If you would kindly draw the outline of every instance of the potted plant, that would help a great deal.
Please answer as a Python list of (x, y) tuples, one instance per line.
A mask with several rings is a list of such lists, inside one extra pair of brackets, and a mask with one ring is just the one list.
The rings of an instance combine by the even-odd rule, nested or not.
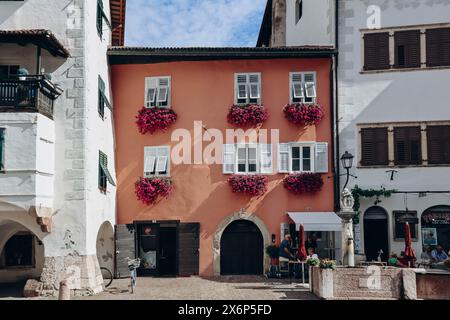
[(271, 259), (271, 265), (274, 266), (278, 265), (279, 263), (279, 246), (278, 246), (274, 244), (266, 247), (266, 253)]
[(335, 270), (336, 268), (336, 261), (334, 260), (324, 259), (320, 261), (319, 267), (322, 269), (328, 269)]
[(306, 263), (311, 267), (315, 267), (319, 265), (320, 264), (320, 260), (317, 258), (310, 258), (308, 259), (307, 259)]

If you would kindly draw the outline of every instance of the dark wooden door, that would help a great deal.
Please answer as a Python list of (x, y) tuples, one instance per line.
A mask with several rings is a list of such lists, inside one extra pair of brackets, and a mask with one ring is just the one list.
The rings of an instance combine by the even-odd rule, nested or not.
[(182, 276), (199, 275), (199, 243), (200, 223), (181, 223), (179, 226), (179, 231), (178, 258), (178, 265), (179, 275)]
[(141, 267), (137, 270), (139, 276), (151, 276), (158, 275), (159, 270), (160, 246), (160, 225), (157, 223), (137, 223), (137, 254), (141, 261)]
[(253, 222), (245, 220), (238, 220), (231, 223), (224, 231), (221, 238), (221, 257), (220, 255), (221, 271), (221, 275), (259, 275), (263, 273), (263, 238), (261, 233), (258, 228)]
[(128, 224), (124, 225), (115, 225), (115, 244), (116, 248), (115, 263), (115, 274), (116, 278), (123, 278), (131, 276), (128, 267), (127, 258), (133, 259), (136, 257), (135, 248), (135, 228), (133, 224)]
[(387, 261), (389, 254), (388, 229), (388, 223), (387, 214), (382, 208), (378, 207), (374, 207), (367, 210), (364, 216), (364, 245), (366, 257), (368, 261), (377, 260), (380, 250), (384, 251), (381, 257), (383, 261)]

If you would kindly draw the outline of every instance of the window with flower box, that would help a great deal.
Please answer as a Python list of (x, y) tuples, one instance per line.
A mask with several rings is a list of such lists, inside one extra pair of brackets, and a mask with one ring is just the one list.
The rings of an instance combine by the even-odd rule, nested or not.
[(281, 173), (291, 173), (308, 172), (327, 173), (328, 171), (328, 143), (324, 142), (309, 142), (299, 143), (280, 143), (278, 147), (278, 171)]
[(156, 177), (154, 176), (170, 177), (170, 146), (157, 146), (155, 147), (144, 147), (144, 176), (147, 178)]
[(162, 77), (149, 77), (145, 79), (145, 106), (148, 108), (152, 108), (156, 107), (163, 108), (171, 108), (171, 77), (167, 76)]
[(226, 144), (223, 148), (223, 173), (228, 174), (269, 174), (273, 172), (272, 153), (272, 144)]
[(290, 75), (290, 103), (315, 103), (317, 98), (316, 79), (316, 72), (291, 72)]
[(250, 104), (254, 104), (261, 105), (261, 73), (236, 73), (235, 76), (235, 104), (242, 105)]

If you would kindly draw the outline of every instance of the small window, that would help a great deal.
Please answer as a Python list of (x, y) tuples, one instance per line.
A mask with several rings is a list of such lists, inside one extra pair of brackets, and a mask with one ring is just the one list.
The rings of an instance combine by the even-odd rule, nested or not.
[(369, 33), (364, 35), (364, 70), (382, 70), (391, 68), (390, 67), (389, 38), (390, 38), (389, 32), (385, 32), (381, 33)]
[(99, 115), (103, 120), (104, 118), (105, 110), (105, 106), (111, 110), (112, 110), (112, 107), (109, 101), (106, 96), (105, 92), (106, 88), (105, 83), (101, 76), (99, 74), (98, 79), (98, 111)]
[(101, 151), (99, 151), (99, 167), (98, 165), (99, 173), (99, 182), (98, 182), (100, 190), (105, 193), (107, 190), (107, 184), (108, 182), (115, 187), (115, 183), (110, 172), (108, 168), (108, 159), (106, 154)]
[(303, 0), (296, 0), (296, 18), (295, 22), (296, 24), (301, 20), (303, 13)]
[(235, 74), (235, 99), (237, 104), (243, 104), (241, 105), (250, 104), (261, 104), (261, 75), (258, 73), (253, 73), (249, 74)]
[(159, 107), (162, 108), (170, 108), (171, 81), (170, 77), (150, 77), (146, 78), (145, 97), (145, 104), (147, 108)]
[(144, 147), (144, 176), (149, 178), (155, 176), (170, 176), (170, 146), (159, 146), (157, 147)]
[(405, 237), (405, 225), (407, 221), (410, 224), (411, 238), (417, 239), (417, 232), (418, 220), (416, 211), (393, 211), (394, 217), (394, 236), (395, 240), (403, 240)]
[(0, 65), (0, 79), (5, 79), (10, 78), (16, 75), (19, 69), (19, 66), (17, 65)]
[(440, 126), (428, 126), (427, 129), (428, 158), (428, 164), (450, 164), (450, 125), (442, 125)]
[[(290, 172), (294, 173), (305, 172), (323, 172), (324, 169), (320, 168), (316, 171), (317, 163), (321, 165), (323, 156), (321, 153), (317, 153), (316, 149), (322, 152), (322, 148), (318, 148), (320, 143), (283, 143), (279, 145), (279, 153), (278, 157), (279, 165), (279, 172), (289, 173)], [(325, 161), (328, 162), (327, 150), (323, 150), (325, 153)]]
[(34, 249), (34, 236), (30, 234), (16, 234), (11, 237), (6, 243), (4, 249), (4, 263), (5, 267), (33, 267), (34, 265), (33, 253)]
[(272, 149), (272, 145), (268, 144), (242, 144), (236, 145), (228, 144), (224, 145), (223, 160), (223, 173), (228, 174), (236, 173), (243, 174), (251, 174), (262, 173), (269, 174), (273, 172)]
[(361, 166), (385, 166), (389, 164), (388, 151), (388, 128), (362, 128), (361, 131)]
[(4, 158), (5, 140), (5, 129), (1, 128), (0, 129), (0, 171), (4, 171), (5, 169), (4, 162), (5, 156)]
[(316, 102), (317, 97), (316, 84), (316, 75), (315, 71), (310, 73), (290, 73), (290, 97), (291, 103), (312, 103)]
[(426, 30), (426, 41), (427, 63), (427, 67), (450, 66), (450, 28), (435, 28)]
[(395, 127), (394, 130), (394, 135), (395, 165), (417, 165), (422, 163), (421, 146), (421, 127)]
[(395, 40), (395, 68), (416, 68), (420, 67), (421, 63), (420, 30), (409, 30), (407, 31), (401, 31), (395, 32), (394, 36)]

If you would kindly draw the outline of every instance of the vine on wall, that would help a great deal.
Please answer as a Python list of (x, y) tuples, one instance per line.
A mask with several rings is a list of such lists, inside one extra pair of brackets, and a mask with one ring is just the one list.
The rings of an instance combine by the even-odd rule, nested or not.
[(381, 201), (380, 198), (383, 197), (387, 198), (391, 196), (397, 190), (391, 189), (387, 189), (383, 187), (379, 189), (362, 189), (356, 184), (352, 190), (352, 194), (354, 198), (354, 204), (353, 208), (357, 215), (353, 219), (354, 224), (358, 224), (360, 220), (360, 197), (369, 198), (375, 198), (374, 205), (378, 205)]

